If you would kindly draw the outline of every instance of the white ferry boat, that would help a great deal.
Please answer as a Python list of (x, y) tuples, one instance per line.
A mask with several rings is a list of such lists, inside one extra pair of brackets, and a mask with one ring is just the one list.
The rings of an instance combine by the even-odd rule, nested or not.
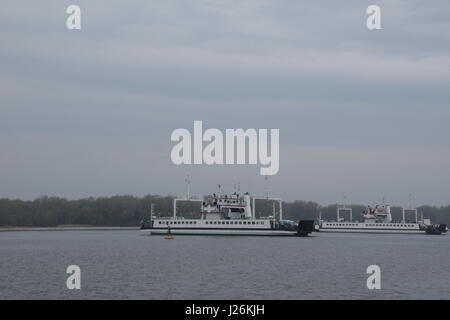
[[(173, 217), (156, 217), (151, 214), (151, 218), (143, 222), (141, 226), (141, 230), (152, 235), (210, 235), (223, 236), (227, 235), (246, 236), (306, 236), (314, 230), (314, 220), (308, 220), (297, 222), (282, 219), (282, 202), (280, 198), (256, 197), (251, 198), (248, 193), (241, 195), (236, 192), (230, 195), (222, 194), (214, 194), (208, 197), (204, 200), (185, 198), (186, 199), (174, 199), (174, 204)], [(201, 201), (200, 219), (185, 219), (176, 215), (177, 209), (177, 201)], [(255, 218), (255, 200), (264, 199), (278, 202), (279, 206), (279, 213), (267, 218)], [(253, 209), (250, 203), (253, 199)]]
[[(378, 205), (374, 207), (368, 206), (362, 213), (363, 222), (358, 222), (352, 221), (352, 213), (351, 208), (343, 207), (338, 207), (337, 212), (337, 217), (336, 221), (323, 221), (319, 216), (318, 230), (316, 231), (327, 232), (382, 233), (398, 233), (415, 234), (419, 233), (428, 234), (445, 234), (449, 228), (444, 224), (431, 224), (429, 219), (422, 219), (422, 221), (417, 221), (417, 209), (406, 209), (415, 213), (415, 222), (406, 222), (405, 215), (406, 210), (403, 208), (403, 219), (399, 222), (392, 222), (391, 210), (389, 205)], [(350, 215), (350, 220), (346, 221), (341, 216), (343, 212), (348, 212)]]

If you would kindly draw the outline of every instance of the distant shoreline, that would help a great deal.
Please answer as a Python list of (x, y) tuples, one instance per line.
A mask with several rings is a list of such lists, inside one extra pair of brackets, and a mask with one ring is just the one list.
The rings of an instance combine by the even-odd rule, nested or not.
[(0, 232), (17, 231), (104, 231), (125, 230), (139, 230), (139, 227), (112, 227), (104, 226), (106, 227), (86, 226), (82, 226), (78, 227), (0, 227)]

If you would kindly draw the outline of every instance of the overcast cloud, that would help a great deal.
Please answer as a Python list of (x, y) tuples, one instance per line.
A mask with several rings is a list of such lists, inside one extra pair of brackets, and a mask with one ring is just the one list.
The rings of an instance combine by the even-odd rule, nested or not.
[[(185, 174), (191, 174), (193, 192), (200, 196), (213, 191), (220, 182), (231, 192), (236, 182), (252, 193), (264, 193), (264, 183), (257, 166), (174, 166), (170, 160), (170, 133), (178, 127), (192, 129), (193, 120), (203, 120), (205, 128), (280, 128), (280, 174), (269, 178), (269, 191), (288, 199), (314, 200), (324, 204), (340, 201), (344, 192), (349, 201), (356, 203), (377, 202), (383, 197), (393, 204), (406, 205), (412, 192), (415, 204), (449, 204), (450, 184), (450, 18), (450, 1), (277, 1), (273, 0), (87, 1), (2, 1), (0, 15), (0, 197), (31, 199), (44, 194), (73, 198), (119, 194), (183, 194)], [(79, 4), (82, 11), (82, 31), (70, 31), (65, 28), (66, 9), (69, 4)], [(365, 25), (365, 10), (372, 3), (382, 7), (382, 30), (368, 31)]]

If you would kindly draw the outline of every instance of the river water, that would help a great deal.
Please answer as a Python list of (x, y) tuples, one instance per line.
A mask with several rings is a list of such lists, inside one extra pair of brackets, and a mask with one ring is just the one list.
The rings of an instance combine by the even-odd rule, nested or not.
[[(40, 231), (0, 232), (0, 299), (450, 299), (450, 236), (365, 234), (344, 234), (316, 233), (307, 238), (283, 237), (223, 237), (179, 236), (172, 240), (167, 240), (160, 236), (143, 236), (140, 231)], [(81, 290), (69, 290), (66, 286), (67, 275), (66, 270), (69, 265), (78, 265), (81, 270)], [(381, 290), (368, 290), (366, 283), (369, 276), (366, 272), (368, 265), (379, 265), (381, 272)]]

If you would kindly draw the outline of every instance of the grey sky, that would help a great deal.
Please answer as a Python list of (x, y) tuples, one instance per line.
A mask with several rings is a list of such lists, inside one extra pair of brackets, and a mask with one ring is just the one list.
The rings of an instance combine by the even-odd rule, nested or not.
[[(450, 127), (450, 1), (278, 1), (273, 0), (93, 1), (2, 1), (0, 15), (0, 196), (29, 199), (45, 194), (72, 198), (118, 194), (181, 194), (185, 192), (184, 177), (191, 174), (194, 192), (200, 195), (210, 192), (220, 183), (230, 191), (239, 180), (244, 190), (262, 194), (264, 183), (257, 166), (174, 166), (170, 160), (170, 134), (176, 127), (192, 130), (193, 120), (203, 120), (205, 128), (280, 128), (280, 173), (269, 179), (269, 190), (289, 200), (297, 199), (314, 200), (324, 204), (340, 201), (345, 191), (350, 202), (361, 203), (380, 201), (383, 196), (391, 203), (402, 205), (408, 203), (408, 194), (413, 192), (415, 204), (448, 204), (450, 191)], [(382, 7), (382, 31), (368, 31), (365, 25), (365, 9), (372, 3)], [(77, 3), (82, 9), (82, 31), (70, 31), (65, 28), (66, 6)]]

